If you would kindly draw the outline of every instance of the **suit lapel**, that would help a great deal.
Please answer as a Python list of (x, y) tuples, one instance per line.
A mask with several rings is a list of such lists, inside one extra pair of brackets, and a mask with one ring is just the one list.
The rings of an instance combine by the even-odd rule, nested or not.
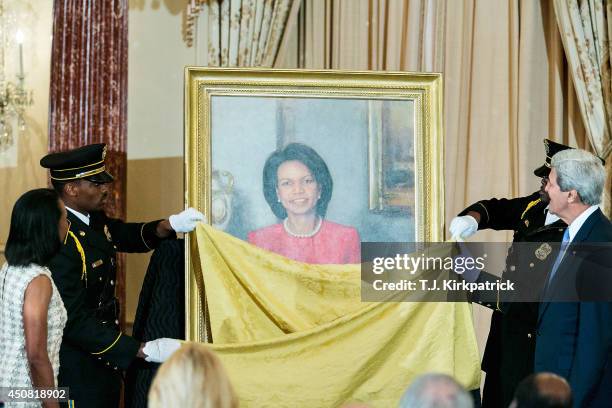
[[(559, 265), (556, 274), (556, 278), (562, 276), (563, 269), (568, 267), (573, 259), (574, 248), (580, 243), (588, 240), (589, 237), (593, 228), (601, 218), (603, 215), (600, 209), (597, 209), (587, 218), (578, 231), (571, 243), (567, 247), (564, 257)], [(551, 302), (542, 302), (539, 310), (538, 325), (539, 325), (543, 315), (548, 308)], [(555, 284), (554, 280), (551, 284), (550, 293), (554, 293), (555, 288)]]
[(572, 241), (572, 246), (574, 243), (587, 241), (590, 235), (592, 230), (597, 223), (604, 216), (600, 209), (597, 209), (587, 218), (576, 235)]

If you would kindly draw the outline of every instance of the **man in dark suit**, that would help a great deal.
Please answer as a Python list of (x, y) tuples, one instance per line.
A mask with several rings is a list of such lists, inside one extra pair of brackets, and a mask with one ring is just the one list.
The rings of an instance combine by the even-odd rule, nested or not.
[(550, 209), (568, 224), (560, 249), (547, 278), (539, 310), (534, 368), (536, 372), (549, 371), (567, 378), (571, 386), (576, 407), (609, 407), (612, 402), (612, 305), (611, 301), (612, 253), (610, 246), (612, 239), (612, 223), (604, 216), (599, 207), (605, 179), (605, 170), (599, 158), (583, 150), (558, 152), (553, 158), (551, 164), (552, 168), (546, 190), (550, 197)]
[(116, 252), (145, 252), (157, 247), (161, 240), (174, 237), (176, 232), (189, 232), (204, 216), (191, 208), (168, 219), (144, 223), (125, 223), (120, 220), (107, 217), (103, 210), (108, 191), (108, 184), (114, 180), (105, 167), (106, 146), (102, 144), (93, 144), (69, 151), (50, 154), (41, 159), (41, 165), (49, 169), (52, 183), (66, 206), (71, 228), (59, 254), (54, 257), (49, 266), (67, 311), (68, 317), (60, 352), (59, 386), (68, 387), (70, 398), (78, 407), (118, 407), (121, 384), (121, 371), (127, 368), (135, 358), (139, 357), (150, 361), (161, 362), (181, 344), (175, 339), (157, 339), (145, 344), (119, 331), (119, 305), (115, 295), (116, 273)]
[[(550, 171), (550, 161), (553, 154), (571, 147), (545, 139), (546, 158), (544, 164), (535, 170), (534, 174), (541, 179), (541, 189), (528, 196), (511, 199), (492, 199), (479, 201), (466, 208), (451, 222), (450, 231), (453, 236), (465, 239), (481, 229), (514, 230), (513, 244), (508, 253), (503, 279), (520, 280), (521, 275), (526, 275), (532, 281), (546, 275), (554, 260), (552, 256), (538, 256), (538, 248), (552, 242), (559, 242), (566, 227), (563, 221), (548, 212), (548, 196), (544, 191)], [(511, 401), (518, 383), (533, 371), (533, 358), (535, 351), (535, 329), (538, 307), (538, 303), (494, 302), (484, 296), (480, 299), (476, 296), (475, 301), (494, 310), (491, 319), (491, 326), (482, 362), (482, 368), (486, 373), (482, 403), (482, 407), (507, 407)], [(533, 251), (525, 251), (526, 247), (533, 248)], [(529, 242), (535, 244), (519, 244)]]

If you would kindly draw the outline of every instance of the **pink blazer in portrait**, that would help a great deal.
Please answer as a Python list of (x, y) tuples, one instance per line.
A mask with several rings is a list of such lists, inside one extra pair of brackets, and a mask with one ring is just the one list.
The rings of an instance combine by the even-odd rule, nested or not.
[(295, 237), (288, 234), (285, 230), (282, 223), (276, 224), (253, 231), (248, 234), (248, 242), (262, 248), (276, 253), (297, 261), (314, 264), (353, 264), (360, 263), (360, 239), (358, 231), (354, 228), (323, 220), (319, 231), (311, 237)]

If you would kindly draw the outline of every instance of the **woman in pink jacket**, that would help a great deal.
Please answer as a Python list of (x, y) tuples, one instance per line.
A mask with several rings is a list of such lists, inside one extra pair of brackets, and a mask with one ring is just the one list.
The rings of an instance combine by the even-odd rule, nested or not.
[(316, 264), (347, 264), (360, 262), (360, 236), (355, 228), (338, 224), (324, 219), (333, 188), (333, 182), (327, 165), (315, 150), (303, 144), (291, 143), (281, 150), (277, 150), (268, 157), (263, 170), (263, 185), (264, 195), (273, 212), (282, 222), (253, 231), (248, 234), (248, 242), (297, 261)]

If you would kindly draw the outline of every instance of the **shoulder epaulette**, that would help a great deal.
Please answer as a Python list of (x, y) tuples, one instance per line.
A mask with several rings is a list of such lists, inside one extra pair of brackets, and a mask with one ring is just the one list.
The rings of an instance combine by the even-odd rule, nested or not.
[(541, 199), (539, 198), (535, 200), (530, 202), (522, 213), (520, 218), (523, 219), (526, 213), (534, 206), (540, 203), (541, 201)]
[(78, 252), (79, 252), (82, 262), (82, 271), (81, 280), (85, 280), (85, 285), (87, 288), (87, 271), (85, 253), (82, 246), (80, 242), (76, 236), (72, 231), (68, 231), (68, 235), (72, 237), (75, 242), (76, 247)]

